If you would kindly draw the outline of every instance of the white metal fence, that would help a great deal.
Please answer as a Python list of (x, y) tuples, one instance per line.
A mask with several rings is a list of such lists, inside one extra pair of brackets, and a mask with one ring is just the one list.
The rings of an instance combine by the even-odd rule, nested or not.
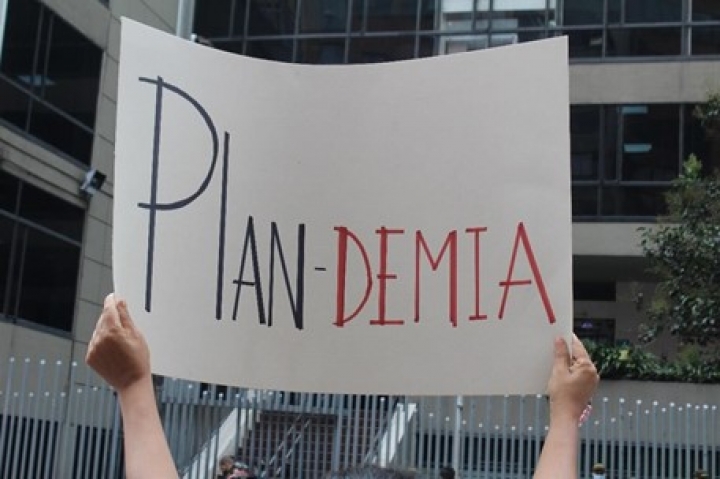
[[(230, 453), (254, 467), (261, 477), (320, 479), (324, 472), (366, 462), (415, 469), (429, 477), (437, 477), (440, 466), (453, 465), (463, 478), (530, 478), (547, 431), (547, 404), (544, 396), (504, 397), (413, 397), (308, 394), (226, 388), (170, 379), (158, 381), (158, 404), (180, 476), (189, 479), (213, 478), (218, 457)], [(0, 479), (51, 478), (123, 478), (121, 424), (114, 394), (82, 365), (11, 359), (0, 372)], [(716, 404), (663, 403), (662, 398), (649, 403), (629, 398), (597, 398), (591, 418), (581, 429), (580, 477), (589, 477), (593, 463), (605, 463), (609, 478), (691, 478), (696, 470), (705, 469), (711, 477), (718, 477), (720, 426)]]

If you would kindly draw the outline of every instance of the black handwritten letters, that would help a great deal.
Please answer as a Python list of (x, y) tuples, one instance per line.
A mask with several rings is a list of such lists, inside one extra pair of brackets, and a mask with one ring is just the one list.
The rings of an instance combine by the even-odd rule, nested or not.
[[(228, 221), (232, 214), (232, 204), (228, 204), (230, 168), (237, 168), (230, 160), (231, 134), (224, 130), (221, 134), (207, 110), (190, 94), (160, 77), (150, 78), (140, 77), (139, 81), (155, 87), (154, 125), (149, 199), (136, 205), (147, 212), (147, 236), (145, 266), (145, 311), (152, 311), (155, 272), (163, 266), (156, 263), (156, 234), (166, 214), (182, 214), (183, 209), (211, 191), (219, 197), (213, 199), (220, 214), (216, 230), (216, 255), (212, 263), (215, 271), (214, 312), (214, 319), (240, 321), (241, 303), (250, 301), (258, 323), (271, 328), (274, 323), (278, 289), (289, 308), (292, 323), (297, 330), (307, 329), (305, 317), (306, 295), (334, 295), (335, 311), (325, 311), (324, 317), (313, 316), (313, 321), (324, 321), (339, 328), (363, 326), (407, 327), (433, 319), (422, 316), (423, 305), (430, 301), (446, 301), (448, 326), (457, 327), (462, 317), (469, 322), (480, 324), (491, 316), (499, 320), (505, 318), (513, 287), (534, 287), (542, 305), (542, 316), (550, 323), (556, 322), (555, 314), (527, 228), (520, 220), (513, 232), (498, 232), (485, 225), (474, 225), (448, 231), (439, 248), (432, 248), (426, 232), (397, 225), (377, 227), (373, 235), (354, 231), (351, 225), (337, 225), (325, 233), (334, 236), (336, 268), (314, 267), (317, 274), (334, 274), (335, 291), (307, 290), (306, 225), (301, 223), (294, 226), (294, 238), (282, 237), (279, 225), (271, 220), (265, 225), (257, 225), (253, 214), (244, 218), (241, 245), (226, 245)], [(212, 146), (207, 154), (208, 170), (190, 195), (167, 202), (159, 202), (160, 176), (167, 174), (162, 168), (160, 146), (163, 139), (163, 104), (168, 95), (186, 102), (203, 121)], [(481, 281), (483, 240), (492, 234), (500, 236), (512, 246), (506, 274), (488, 287)], [(413, 310), (403, 317), (389, 315), (387, 308), (390, 284), (403, 288), (413, 296)], [(447, 290), (423, 301), (422, 280), (429, 274), (447, 274)], [(397, 250), (414, 256), (414, 270), (410, 277), (402, 277), (392, 269), (390, 259)], [(484, 305), (483, 294), (489, 288), (499, 288), (501, 298), (498, 304)], [(239, 265), (226, 269), (227, 248), (236, 248)], [(529, 266), (531, 276), (519, 278), (516, 267), (519, 258)], [(233, 287), (232, 308), (225, 308), (223, 293), (226, 284)], [(268, 249), (258, 246), (258, 228), (269, 234), (270, 242)], [(471, 265), (472, 279), (464, 282), (459, 273), (459, 264)], [(362, 284), (360, 296), (348, 297), (348, 283)], [(360, 277), (349, 277), (351, 256), (361, 262), (352, 271), (362, 270)], [(219, 191), (208, 188), (213, 180), (220, 183)], [(461, 304), (472, 304), (469, 311), (461, 311)], [(458, 299), (463, 294), (470, 300), (463, 303)], [(225, 318), (223, 311), (232, 309), (231, 315)], [(226, 271), (234, 273), (231, 279), (226, 278)]]

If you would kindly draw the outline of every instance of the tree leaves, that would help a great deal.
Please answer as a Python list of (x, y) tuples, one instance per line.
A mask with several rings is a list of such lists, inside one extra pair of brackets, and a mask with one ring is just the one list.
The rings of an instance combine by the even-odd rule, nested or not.
[(702, 166), (697, 157), (691, 156), (684, 164), (683, 172), (674, 182), (666, 197), (668, 208), (668, 217), (658, 219), (658, 226), (641, 229), (641, 247), (650, 264), (650, 270), (660, 279), (651, 305), (647, 312), (649, 322), (643, 335), (644, 340), (651, 341), (664, 331), (679, 337), (683, 343), (709, 346), (718, 342), (720, 338), (720, 179), (717, 172), (703, 177)]

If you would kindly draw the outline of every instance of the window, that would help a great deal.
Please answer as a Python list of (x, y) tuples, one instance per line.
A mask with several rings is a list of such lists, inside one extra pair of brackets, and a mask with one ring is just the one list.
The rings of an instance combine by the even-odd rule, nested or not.
[(616, 287), (614, 282), (585, 282), (577, 281), (573, 283), (573, 299), (576, 301), (599, 301), (612, 302), (616, 301)]
[(614, 319), (599, 319), (577, 318), (574, 321), (573, 330), (580, 340), (589, 340), (599, 344), (610, 345), (615, 344), (615, 329), (616, 324)]
[(573, 194), (573, 213), (576, 218), (605, 217), (648, 218), (665, 213), (664, 193), (679, 173), (682, 162), (690, 153), (694, 153), (714, 167), (717, 163), (712, 160), (720, 149), (720, 143), (708, 138), (698, 121), (691, 116), (694, 105), (664, 104), (630, 104), (626, 105), (575, 105), (571, 107), (571, 147)]
[(690, 55), (720, 55), (720, 3), (716, 0), (395, 0), (216, 0), (196, 0), (195, 33), (210, 39), (218, 48), (261, 58), (300, 63), (360, 63), (417, 58), (487, 48), (563, 35), (569, 36), (569, 50), (571, 59), (588, 59), (634, 57), (660, 57)]
[(0, 61), (0, 118), (18, 129), (30, 134), (82, 163), (89, 164), (91, 155), (102, 54), (101, 49), (85, 38), (67, 23), (36, 0), (8, 0), (6, 22)]
[(12, 321), (19, 320), (27, 321), (50, 328), (68, 332), (72, 329), (84, 217), (84, 211), (6, 173), (0, 171), (0, 316)]

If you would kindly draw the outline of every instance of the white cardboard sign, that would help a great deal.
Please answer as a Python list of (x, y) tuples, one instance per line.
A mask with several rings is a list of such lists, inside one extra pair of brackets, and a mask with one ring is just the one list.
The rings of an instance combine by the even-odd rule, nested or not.
[(117, 293), (128, 300), (134, 317), (150, 343), (154, 372), (164, 375), (246, 387), (321, 392), (424, 394), (495, 394), (543, 392), (549, 374), (554, 336), (571, 334), (571, 244), (567, 46), (564, 38), (476, 52), (403, 62), (353, 66), (319, 66), (284, 64), (236, 56), (196, 45), (124, 19), (122, 27), (114, 193), (114, 273)]

